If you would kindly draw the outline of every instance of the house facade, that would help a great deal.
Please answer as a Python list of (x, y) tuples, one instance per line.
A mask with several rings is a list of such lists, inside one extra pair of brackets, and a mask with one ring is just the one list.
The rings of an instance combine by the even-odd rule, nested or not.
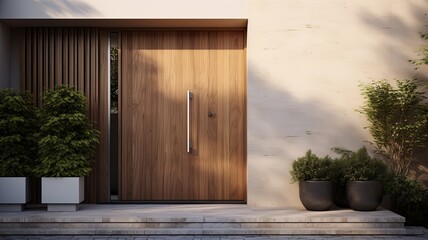
[[(254, 0), (214, 1), (132, 0), (114, 1), (92, 0), (65, 1), (43, 0), (0, 0), (0, 87), (19, 89), (34, 92), (36, 104), (41, 104), (40, 93), (59, 84), (72, 85), (87, 95), (90, 117), (102, 134), (91, 176), (87, 177), (85, 197), (88, 203), (127, 202), (219, 202), (242, 203), (263, 207), (301, 207), (297, 184), (291, 183), (290, 170), (292, 161), (310, 149), (319, 155), (332, 154), (331, 147), (359, 148), (371, 139), (364, 116), (355, 111), (363, 102), (359, 85), (373, 80), (409, 78), (415, 74), (426, 75), (426, 69), (415, 72), (408, 60), (416, 57), (416, 50), (423, 43), (419, 36), (421, 32), (427, 32), (426, 0), (398, 1), (383, 0), (373, 1)], [(428, 183), (428, 164), (426, 160), (412, 166), (412, 172), (422, 183)]]

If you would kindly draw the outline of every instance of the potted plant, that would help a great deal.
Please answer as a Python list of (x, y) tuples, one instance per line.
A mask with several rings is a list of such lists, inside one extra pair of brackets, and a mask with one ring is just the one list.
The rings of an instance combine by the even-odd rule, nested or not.
[(84, 199), (84, 176), (90, 175), (91, 169), (91, 163), (96, 143), (98, 143), (98, 131), (93, 128), (86, 115), (87, 111), (87, 101), (85, 96), (73, 88), (64, 86), (60, 86), (48, 91), (43, 94), (43, 105), (40, 110), (39, 117), (41, 122), (39, 146), (39, 156), (38, 165), (35, 170), (36, 174), (42, 177), (42, 203), (48, 204), (48, 211), (76, 211), (78, 206)]
[(355, 152), (349, 151), (345, 154), (343, 153), (341, 159), (346, 162), (346, 164), (343, 170), (344, 177), (347, 181), (346, 186), (346, 198), (351, 209), (359, 211), (373, 211), (379, 206), (382, 200), (383, 194), (382, 180), (387, 175), (387, 167), (384, 162), (376, 158), (372, 158), (368, 153), (366, 148), (363, 147)]
[(31, 175), (35, 160), (37, 143), (35, 135), (37, 129), (36, 110), (32, 100), (32, 95), (28, 93), (21, 93), (15, 90), (9, 89), (2, 89), (0, 92), (0, 211), (21, 211), (25, 203), (29, 202), (29, 181), (28, 176)]
[(299, 181), (299, 196), (302, 203), (307, 210), (318, 211), (328, 210), (333, 205), (333, 192), (332, 171), (332, 161), (330, 157), (326, 156), (324, 158), (320, 158), (308, 150), (304, 156), (299, 158), (292, 163), (292, 170), (290, 171), (293, 182)]

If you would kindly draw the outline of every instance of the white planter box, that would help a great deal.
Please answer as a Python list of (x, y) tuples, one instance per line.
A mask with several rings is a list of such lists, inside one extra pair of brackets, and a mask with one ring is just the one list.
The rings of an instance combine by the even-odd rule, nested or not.
[(29, 188), (29, 178), (25, 177), (0, 177), (0, 211), (21, 211), (23, 207), (23, 204), (28, 203), (30, 199)]
[(42, 177), (42, 204), (48, 204), (48, 211), (73, 211), (77, 210), (76, 205), (80, 203), (84, 200), (84, 177), (62, 177), (58, 178), (50, 177)]

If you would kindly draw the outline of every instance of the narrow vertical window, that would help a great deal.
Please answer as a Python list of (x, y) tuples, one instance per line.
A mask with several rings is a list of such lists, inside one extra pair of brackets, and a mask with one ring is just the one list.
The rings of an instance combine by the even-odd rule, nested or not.
[(109, 90), (110, 100), (110, 196), (112, 201), (118, 200), (118, 109), (118, 67), (118, 34), (119, 33), (115, 32), (110, 33), (109, 64), (109, 76), (110, 86)]

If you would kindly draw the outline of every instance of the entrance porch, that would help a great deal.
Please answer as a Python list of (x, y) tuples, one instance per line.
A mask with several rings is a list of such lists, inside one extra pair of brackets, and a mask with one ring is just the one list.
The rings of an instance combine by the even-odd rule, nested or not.
[(0, 235), (417, 235), (424, 234), (424, 228), (408, 228), (404, 227), (405, 218), (383, 208), (372, 212), (358, 212), (348, 209), (341, 209), (319, 212), (312, 212), (300, 209), (272, 208), (255, 208), (247, 205), (229, 204), (138, 204), (109, 204), (87, 205), (83, 204), (78, 212), (48, 212), (44, 209), (37, 209), (20, 212), (5, 212), (0, 215)]

